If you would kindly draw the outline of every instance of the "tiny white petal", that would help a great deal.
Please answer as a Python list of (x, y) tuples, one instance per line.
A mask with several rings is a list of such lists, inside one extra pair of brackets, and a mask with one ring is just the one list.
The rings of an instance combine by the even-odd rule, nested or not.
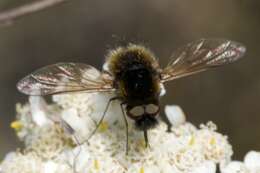
[(106, 63), (108, 62), (104, 63), (102, 68), (103, 68), (104, 71), (109, 71), (108, 63)]
[(43, 125), (47, 124), (48, 121), (44, 112), (39, 110), (32, 113), (33, 116), (32, 117), (34, 122), (39, 126), (45, 126)]
[(73, 108), (69, 108), (71, 109), (67, 109), (63, 111), (62, 112), (62, 118), (73, 130), (77, 132), (77, 136), (81, 139), (79, 140), (83, 140), (89, 136), (89, 129), (94, 125), (90, 123), (89, 117), (83, 117), (85, 118), (79, 117), (77, 110)]
[(160, 96), (164, 96), (166, 93), (166, 91), (164, 86), (161, 82), (160, 87)]
[(30, 96), (29, 99), (31, 109), (32, 117), (33, 121), (39, 126), (43, 126), (50, 123), (50, 121), (47, 117), (47, 104), (43, 98), (39, 96)]
[(57, 170), (58, 165), (54, 162), (52, 161), (47, 161), (44, 165), (44, 173), (55, 173)]
[(184, 113), (180, 107), (176, 105), (166, 105), (165, 108), (165, 112), (168, 119), (173, 126), (173, 127), (177, 127), (183, 124), (186, 120), (185, 114)]
[(16, 155), (16, 153), (14, 152), (10, 152), (8, 153), (7, 153), (4, 159), (5, 161), (9, 161), (13, 159)]
[(247, 168), (243, 162), (237, 161), (233, 161), (229, 163), (226, 167), (221, 170), (221, 173), (250, 173), (250, 172)]
[[(97, 122), (101, 119), (104, 113), (106, 107), (109, 102), (110, 99), (114, 97), (114, 95), (110, 94), (95, 94), (91, 99), (92, 102), (90, 107), (94, 110), (93, 111), (91, 114), (91, 117)], [(122, 124), (124, 122), (123, 119), (122, 111), (120, 106), (120, 102), (117, 100), (113, 100), (115, 101), (112, 101), (105, 115), (105, 116), (104, 120), (110, 124), (112, 124), (117, 121), (121, 121)]]
[(192, 172), (193, 173), (215, 173), (216, 171), (216, 164), (212, 161), (207, 161), (203, 163), (199, 166), (195, 168)]
[[(155, 165), (148, 165), (146, 166), (145, 166), (141, 168), (140, 169), (139, 172), (143, 172), (141, 171), (140, 171), (142, 168), (144, 173), (157, 173), (161, 172), (159, 167)], [(135, 172), (134, 170), (133, 172)]]
[(255, 172), (260, 172), (260, 152), (252, 151), (251, 151), (247, 153), (244, 159), (244, 162), (247, 167), (251, 170)]

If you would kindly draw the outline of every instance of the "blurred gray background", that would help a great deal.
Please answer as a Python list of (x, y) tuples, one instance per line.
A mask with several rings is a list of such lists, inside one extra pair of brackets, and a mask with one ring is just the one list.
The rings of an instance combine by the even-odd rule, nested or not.
[[(134, 0), (130, 1), (122, 0), (71, 0), (63, 4), (22, 18), (9, 27), (0, 27), (0, 161), (6, 153), (21, 145), (17, 139), (13, 130), (8, 127), (15, 117), (15, 103), (27, 101), (27, 97), (19, 93), (15, 86), (17, 81), (27, 74), (40, 67), (58, 62), (65, 61), (81, 62), (90, 64), (100, 68), (104, 60), (104, 55), (108, 49), (118, 46), (123, 42), (129, 42), (142, 43), (151, 48), (158, 57), (162, 66), (166, 65), (173, 50), (191, 41), (201, 38), (227, 38), (244, 43), (247, 47), (247, 52), (245, 58), (234, 64), (174, 81), (167, 85), (167, 95), (161, 99), (163, 104), (177, 104), (181, 106), (186, 114), (189, 121), (197, 125), (211, 120), (217, 124), (221, 133), (228, 135), (235, 152), (234, 159), (242, 159), (245, 153), (250, 150), (260, 150), (260, 81), (259, 77), (260, 71), (260, 43), (260, 0), (254, 0), (198, 0), (194, 1), (180, 0)], [(0, 10), (5, 10), (31, 1), (27, 0), (1, 0), (0, 5)]]

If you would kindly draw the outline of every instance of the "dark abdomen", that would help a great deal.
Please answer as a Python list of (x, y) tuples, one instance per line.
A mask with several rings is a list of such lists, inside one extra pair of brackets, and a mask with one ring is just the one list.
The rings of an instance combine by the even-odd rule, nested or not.
[(156, 102), (158, 101), (158, 96), (160, 91), (159, 82), (159, 75), (158, 71), (155, 67), (157, 62), (150, 52), (141, 47), (134, 47), (127, 49), (120, 49), (120, 51), (113, 56), (109, 66), (111, 71), (115, 77), (115, 84), (127, 103), (133, 105), (137, 105)]
[(133, 102), (136, 104), (140, 104), (137, 102), (143, 102), (141, 103), (145, 104), (145, 102), (151, 102), (151, 100), (156, 99), (157, 99), (158, 91), (158, 86), (155, 74), (148, 68), (141, 64), (133, 64), (133, 65), (129, 67), (122, 71), (120, 82), (120, 89), (123, 90), (123, 94), (126, 99), (131, 102)]

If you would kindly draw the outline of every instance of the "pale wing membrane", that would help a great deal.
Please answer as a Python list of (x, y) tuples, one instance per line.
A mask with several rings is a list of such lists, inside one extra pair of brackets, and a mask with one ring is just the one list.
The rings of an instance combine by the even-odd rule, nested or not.
[(203, 39), (193, 42), (182, 48), (181, 48), (174, 53), (172, 57), (172, 61), (168, 65), (162, 72), (162, 82), (163, 82), (175, 79), (186, 76), (219, 66), (231, 63), (237, 60), (243, 56), (246, 50), (246, 48), (240, 43), (227, 40), (217, 39)]
[(42, 68), (27, 76), (17, 83), (17, 87), (21, 92), (30, 95), (47, 95), (51, 94), (68, 92), (83, 91), (87, 92), (110, 91), (114, 91), (112, 79), (106, 77), (95, 68), (89, 65), (80, 63), (57, 63), (59, 64), (50, 65)]

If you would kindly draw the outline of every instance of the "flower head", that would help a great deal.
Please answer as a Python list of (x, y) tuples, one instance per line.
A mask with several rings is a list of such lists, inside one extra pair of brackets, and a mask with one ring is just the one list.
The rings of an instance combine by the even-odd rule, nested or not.
[[(99, 94), (79, 93), (77, 94), (71, 94), (57, 95), (53, 97), (54, 103), (48, 104), (40, 97), (30, 97), (30, 104), (21, 105), (17, 104), (17, 120), (10, 126), (15, 129), (18, 136), (21, 140), (25, 142), (25, 148), (8, 154), (0, 166), (0, 171), (4, 173), (50, 172), (53, 173), (63, 172), (67, 173), (82, 172), (131, 173), (156, 173), (161, 172), (165, 173), (212, 172), (216, 172), (216, 164), (221, 164), (224, 172), (228, 173), (231, 168), (230, 163), (232, 152), (232, 148), (225, 136), (215, 131), (217, 130), (215, 123), (210, 122), (197, 128), (186, 120), (185, 116), (180, 108), (176, 106), (167, 106), (166, 113), (173, 125), (170, 132), (167, 132), (168, 126), (161, 121), (156, 128), (149, 130), (148, 135), (149, 143), (149, 147), (145, 148), (145, 143), (142, 131), (136, 129), (131, 119), (127, 119), (128, 123), (129, 144), (128, 155), (126, 155), (126, 125), (118, 101), (113, 102), (107, 112), (103, 121), (93, 136), (89, 138), (102, 116), (106, 105), (112, 94)], [(258, 169), (257, 165), (249, 164), (251, 160), (259, 157), (255, 155), (246, 160), (244, 164), (251, 165), (248, 169), (254, 168), (254, 171)]]

